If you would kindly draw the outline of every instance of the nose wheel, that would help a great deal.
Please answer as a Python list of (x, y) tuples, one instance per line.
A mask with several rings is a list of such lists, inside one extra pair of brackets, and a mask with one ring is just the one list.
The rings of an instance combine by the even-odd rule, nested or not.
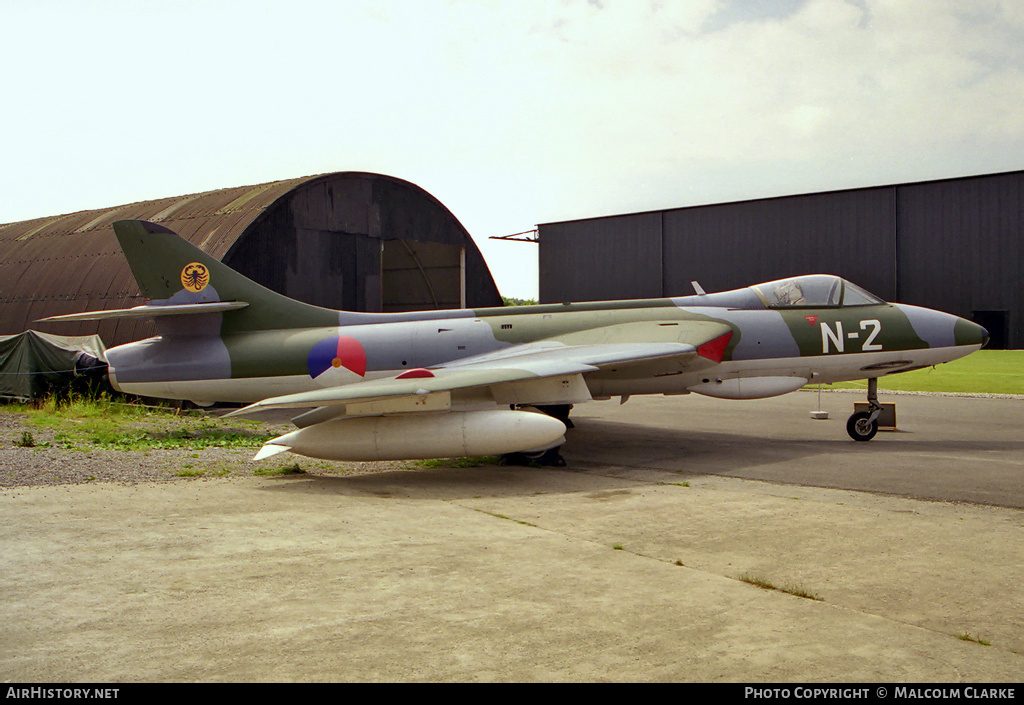
[(847, 424), (847, 432), (854, 441), (870, 441), (878, 431), (878, 424), (877, 420), (883, 409), (877, 399), (877, 378), (868, 378), (868, 400), (869, 410), (855, 413), (849, 417)]
[(868, 441), (872, 439), (877, 432), (878, 428), (877, 421), (873, 416), (874, 412), (856, 412), (848, 419), (847, 426), (847, 431), (851, 438), (857, 441)]

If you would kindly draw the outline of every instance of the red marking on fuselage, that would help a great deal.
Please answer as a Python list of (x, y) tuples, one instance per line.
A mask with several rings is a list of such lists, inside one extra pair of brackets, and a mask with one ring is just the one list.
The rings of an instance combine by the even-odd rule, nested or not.
[(715, 362), (721, 362), (728, 344), (733, 334), (731, 331), (696, 348), (699, 355)]
[(431, 371), (424, 368), (416, 368), (405, 372), (397, 376), (396, 379), (430, 378), (435, 377), (435, 376)]

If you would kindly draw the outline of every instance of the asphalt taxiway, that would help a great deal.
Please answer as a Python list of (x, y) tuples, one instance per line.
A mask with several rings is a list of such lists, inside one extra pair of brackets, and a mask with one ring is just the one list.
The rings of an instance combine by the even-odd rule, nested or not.
[(8, 682), (271, 681), (592, 681), (1019, 682), (1024, 669), (1024, 400), (896, 397), (899, 428), (863, 445), (847, 439), (844, 426), (856, 395), (823, 394), (830, 421), (811, 420), (817, 396), (799, 393), (758, 402), (652, 397), (584, 405), (574, 411), (565, 468), (432, 468), (340, 477), (317, 475), (5, 489), (0, 496), (0, 676)]

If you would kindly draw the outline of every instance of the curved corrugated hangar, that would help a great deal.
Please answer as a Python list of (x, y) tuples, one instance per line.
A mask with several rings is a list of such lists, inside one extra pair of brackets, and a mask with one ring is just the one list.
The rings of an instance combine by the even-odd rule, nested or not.
[[(279, 293), (317, 306), (354, 311), (403, 311), (503, 305), (500, 295), (480, 252), (456, 217), (433, 196), (411, 183), (379, 174), (343, 172), (227, 189), (2, 225), (0, 235), (4, 253), (0, 265), (0, 333), (19, 333), (29, 328), (69, 335), (97, 333), (97, 322), (52, 324), (36, 323), (40, 318), (82, 311), (132, 307), (142, 302), (130, 270), (120, 250), (111, 226), (117, 220), (138, 219), (161, 223), (246, 276)], [(152, 320), (117, 319), (98, 322), (98, 333), (108, 347), (154, 335)]]

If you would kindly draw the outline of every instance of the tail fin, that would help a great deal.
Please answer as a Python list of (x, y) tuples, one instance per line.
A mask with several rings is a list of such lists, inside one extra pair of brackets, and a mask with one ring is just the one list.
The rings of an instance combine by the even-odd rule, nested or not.
[(339, 312), (300, 302), (266, 288), (242, 275), (161, 225), (141, 220), (126, 220), (113, 223), (113, 228), (142, 294), (154, 307), (225, 302), (248, 303), (246, 307), (224, 312), (221, 332), (339, 325)]

